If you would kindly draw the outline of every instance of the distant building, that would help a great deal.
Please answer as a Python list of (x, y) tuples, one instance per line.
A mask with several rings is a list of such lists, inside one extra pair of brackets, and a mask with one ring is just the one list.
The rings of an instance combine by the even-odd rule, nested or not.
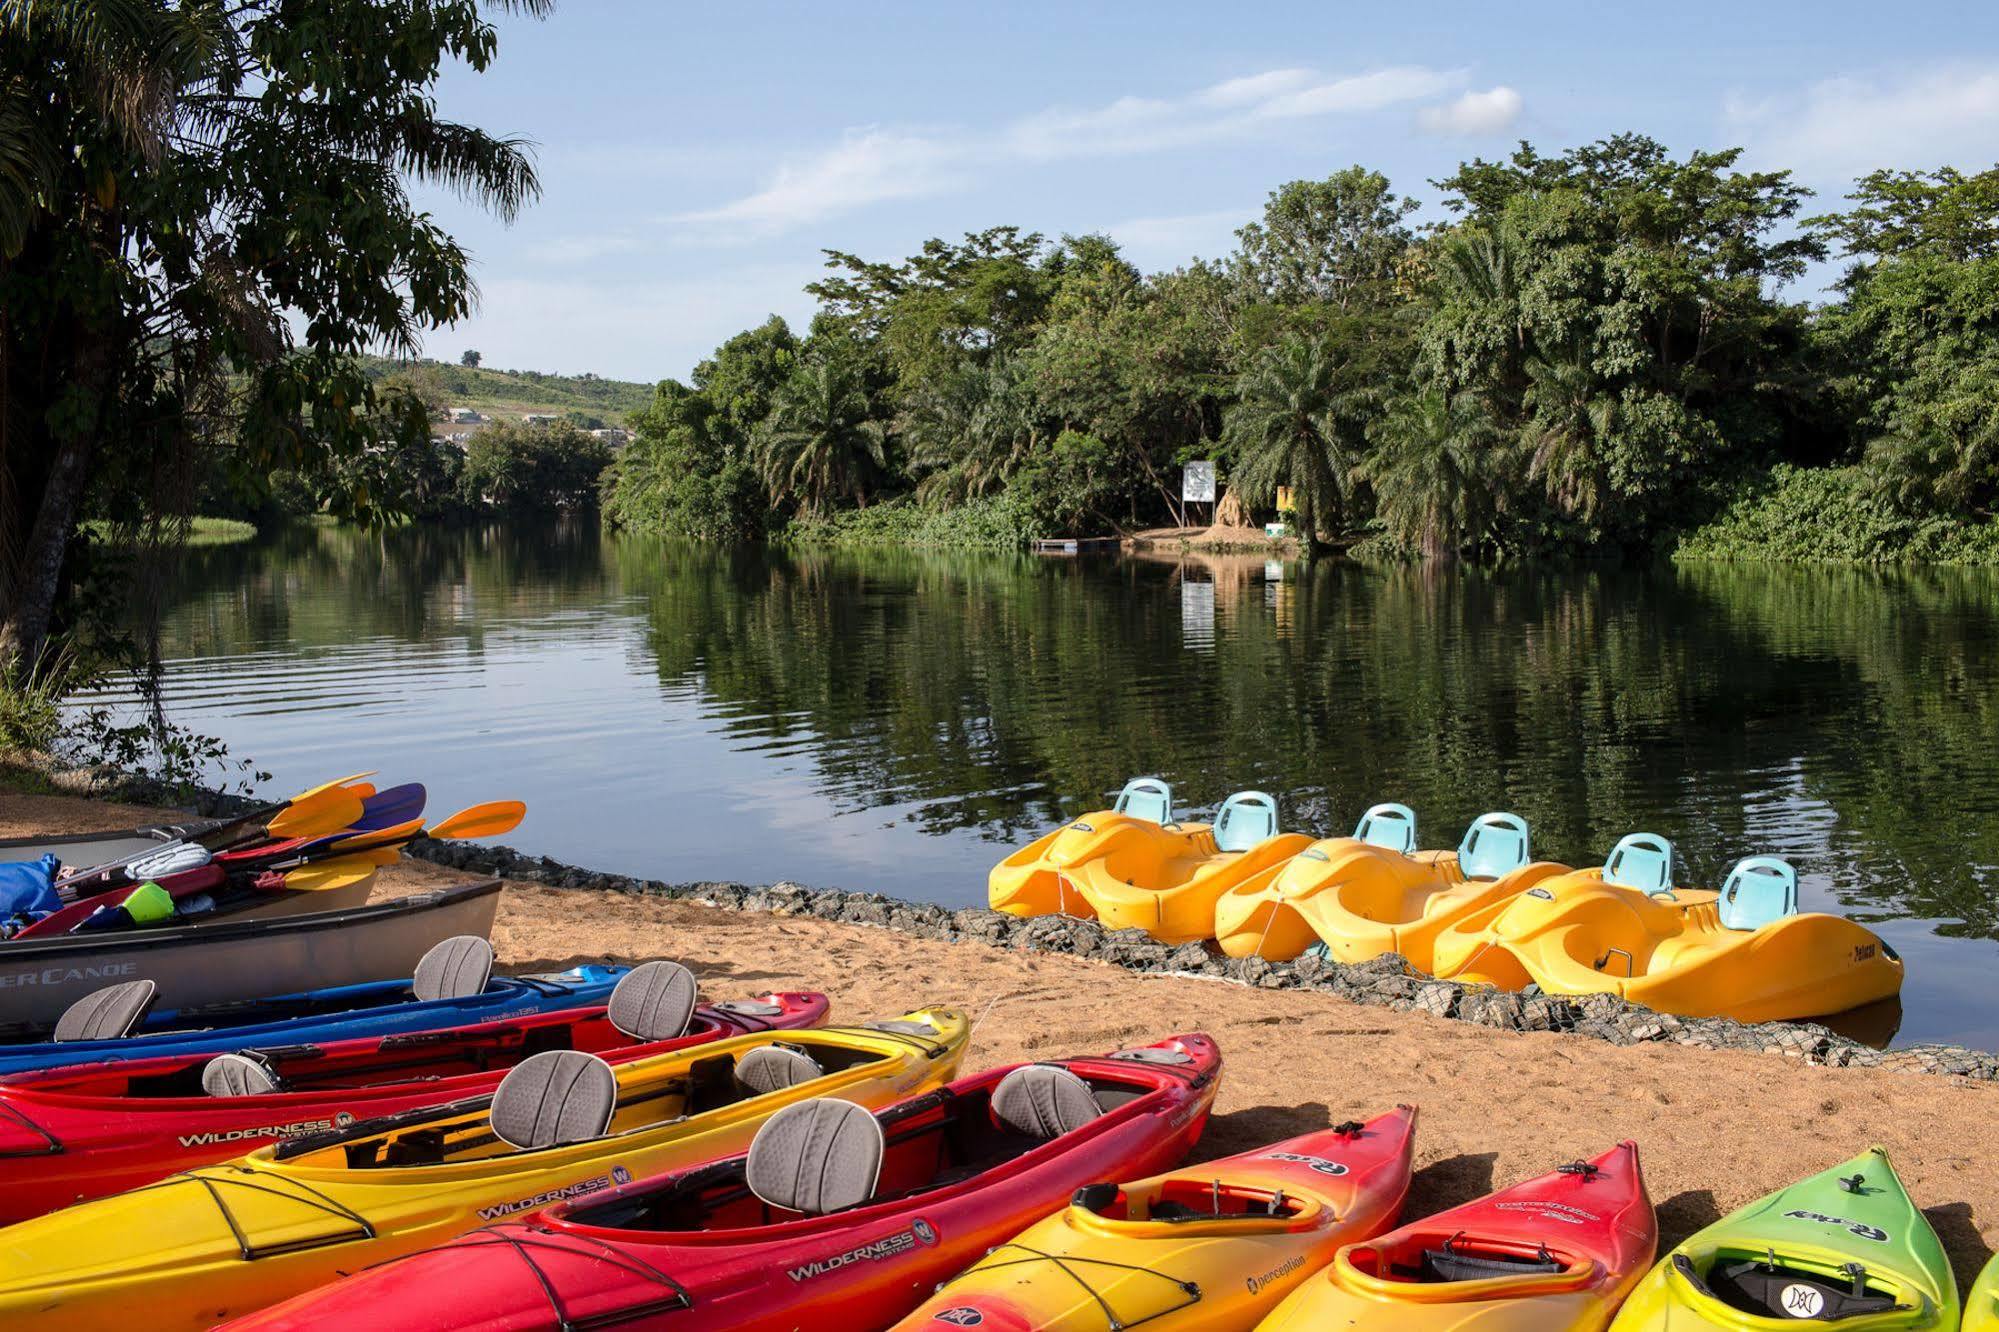
[(488, 419), (475, 409), (467, 407), (455, 407), (449, 409), (449, 418), (452, 423), (462, 425), (483, 423)]
[(522, 422), (528, 425), (538, 425), (553, 424), (562, 419), (558, 414), (530, 413), (523, 413), (521, 417)]
[(623, 428), (614, 428), (591, 429), (588, 433), (614, 450), (623, 448), (629, 441), (629, 432)]

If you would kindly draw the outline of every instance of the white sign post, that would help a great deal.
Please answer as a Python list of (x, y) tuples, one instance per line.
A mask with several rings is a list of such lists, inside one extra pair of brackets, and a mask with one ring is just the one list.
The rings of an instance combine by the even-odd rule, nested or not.
[(1216, 464), (1211, 460), (1189, 461), (1183, 468), (1182, 493), (1183, 504), (1199, 503), (1210, 506), (1209, 521), (1213, 522), (1213, 507), (1216, 502)]

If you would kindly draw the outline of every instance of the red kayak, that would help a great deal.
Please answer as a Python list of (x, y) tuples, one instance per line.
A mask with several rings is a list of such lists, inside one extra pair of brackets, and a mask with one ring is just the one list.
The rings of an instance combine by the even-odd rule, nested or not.
[(1341, 1251), (1332, 1265), (1292, 1294), (1258, 1332), (1302, 1332), (1333, 1327), (1476, 1328), (1483, 1332), (1602, 1332), (1630, 1291), (1651, 1267), (1657, 1244), (1657, 1226), (1634, 1143), (1627, 1141), (1589, 1161), (1580, 1161)]
[[(116, 1193), (190, 1168), (235, 1159), (265, 1142), (493, 1092), (509, 1069), (530, 1055), (553, 1049), (587, 1050), (617, 1064), (739, 1034), (822, 1026), (831, 1006), (825, 994), (769, 993), (751, 1001), (694, 1006), (679, 1036), (642, 1042), (618, 1027), (608, 1006), (563, 1009), (459, 1028), (245, 1051), (242, 1056), (199, 1054), (76, 1065), (12, 1075), (0, 1089), (0, 1225), (35, 1217), (77, 1201)], [(234, 1080), (221, 1079), (210, 1064), (234, 1060)]]
[(1169, 1168), (1199, 1140), (1218, 1085), (1221, 1058), (1212, 1039), (1186, 1034), (1141, 1049), (991, 1070), (875, 1112), (822, 1098), (787, 1108), (765, 1126), (748, 1153), (593, 1195), (588, 1204), (556, 1205), (532, 1221), (483, 1227), (438, 1248), (384, 1264), (227, 1325), (233, 1329), (368, 1327), (371, 1331), (604, 1327), (743, 1332), (873, 1332), (915, 1307), (934, 1286), (1090, 1184)]

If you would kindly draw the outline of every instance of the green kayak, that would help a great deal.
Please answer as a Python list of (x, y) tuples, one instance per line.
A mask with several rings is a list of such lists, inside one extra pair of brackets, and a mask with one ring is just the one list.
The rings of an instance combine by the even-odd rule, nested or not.
[(1815, 1322), (1836, 1323), (1840, 1332), (1873, 1332), (1877, 1329), (1957, 1329), (1959, 1308), (1953, 1274), (1938, 1237), (1908, 1195), (1884, 1151), (1878, 1148), (1752, 1203), (1692, 1236), (1672, 1251), (1641, 1281), (1612, 1326), (1615, 1330), (1768, 1329)]
[(1963, 1332), (1999, 1332), (1999, 1256), (1995, 1256), (1984, 1268), (1965, 1297)]

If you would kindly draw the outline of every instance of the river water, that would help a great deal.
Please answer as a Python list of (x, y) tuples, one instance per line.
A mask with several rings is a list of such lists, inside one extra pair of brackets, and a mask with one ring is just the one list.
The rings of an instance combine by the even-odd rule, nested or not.
[(1483, 573), (1229, 559), (1069, 559), (899, 551), (767, 552), (625, 538), (569, 525), (366, 533), (321, 527), (188, 555), (163, 630), (172, 713), (274, 774), (274, 791), (365, 768), (430, 785), (435, 815), (485, 798), (522, 797), (531, 813), (509, 844), (593, 867), (663, 879), (793, 880), (962, 905), (983, 902), (985, 871), (1011, 844), (1094, 807), (1135, 773), (1163, 774), (1194, 814), (1247, 787), (1279, 794), (1290, 828), (1346, 832), (1367, 804), (1394, 799), (1418, 810), (1424, 846), (1453, 845), (1475, 814), (1509, 808), (1531, 821), (1536, 857), (1595, 864), (1621, 834), (1645, 829), (1674, 839), (1689, 883), (1713, 884), (1740, 855), (1777, 853), (1801, 869), (1804, 905), (1864, 918), (1908, 959), (1902, 1013), (1868, 1016), (1875, 1036), (1999, 1045), (1992, 990), (1999, 967), (1999, 578), (1990, 572), (1703, 565)]

